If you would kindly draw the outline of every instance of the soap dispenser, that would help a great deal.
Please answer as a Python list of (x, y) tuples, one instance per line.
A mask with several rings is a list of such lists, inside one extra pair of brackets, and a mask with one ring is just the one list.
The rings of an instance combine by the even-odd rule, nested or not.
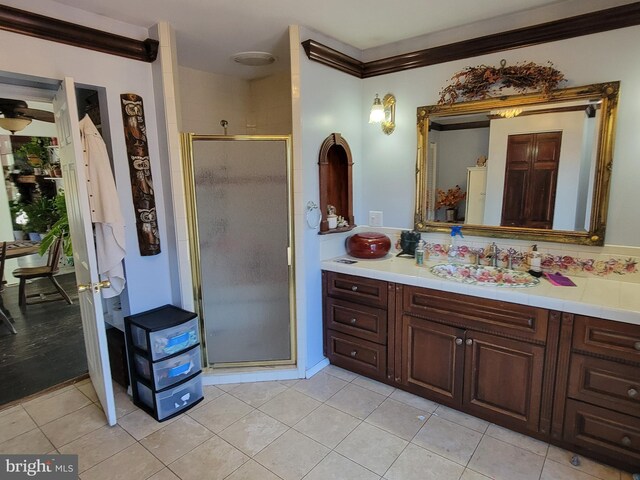
[(461, 225), (456, 225), (451, 227), (450, 242), (448, 253), (448, 262), (453, 263), (460, 262), (460, 246), (457, 237), (464, 238), (461, 231), (462, 227)]
[(532, 276), (536, 277), (540, 277), (542, 275), (541, 262), (541, 256), (540, 252), (538, 252), (536, 243), (532, 246), (532, 250), (530, 254), (530, 258), (529, 263), (530, 267), (529, 272)]
[(415, 250), (415, 253), (416, 265), (422, 265), (424, 264), (425, 256), (425, 247), (426, 245), (424, 241), (420, 240)]

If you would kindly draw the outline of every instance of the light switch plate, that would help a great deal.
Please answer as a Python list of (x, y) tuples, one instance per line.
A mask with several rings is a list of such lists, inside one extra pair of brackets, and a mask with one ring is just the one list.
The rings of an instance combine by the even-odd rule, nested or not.
[(369, 211), (369, 226), (383, 227), (383, 212), (381, 211)]

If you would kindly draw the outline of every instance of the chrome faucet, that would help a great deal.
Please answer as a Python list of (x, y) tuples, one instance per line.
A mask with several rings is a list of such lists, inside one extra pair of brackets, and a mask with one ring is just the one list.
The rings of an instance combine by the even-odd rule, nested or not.
[(474, 260), (475, 258), (474, 264), (479, 267), (480, 261), (480, 260), (485, 249), (481, 248), (472, 248), (474, 249), (470, 249), (471, 252), (474, 256)]
[(493, 242), (489, 247), (489, 252), (487, 256), (491, 258), (491, 266), (493, 267), (497, 267), (498, 257), (500, 250), (497, 246), (495, 242)]

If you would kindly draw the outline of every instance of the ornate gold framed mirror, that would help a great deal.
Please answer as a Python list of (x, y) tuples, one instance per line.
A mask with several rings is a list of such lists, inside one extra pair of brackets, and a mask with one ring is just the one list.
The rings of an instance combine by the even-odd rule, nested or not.
[[(417, 109), (417, 147), (415, 229), (426, 232), (448, 232), (452, 224), (462, 224), (464, 233), (472, 235), (603, 246), (605, 233), (619, 85), (619, 81), (555, 90), (550, 95), (534, 94), (516, 95), (443, 105), (422, 106)], [(438, 192), (445, 192), (458, 186), (467, 195), (457, 206), (457, 213), (446, 212)]]

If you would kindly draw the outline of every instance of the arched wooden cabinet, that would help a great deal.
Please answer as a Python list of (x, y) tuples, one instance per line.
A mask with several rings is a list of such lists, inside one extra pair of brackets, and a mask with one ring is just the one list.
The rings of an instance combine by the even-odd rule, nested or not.
[[(352, 170), (353, 162), (350, 148), (346, 140), (338, 133), (331, 133), (324, 141), (320, 149), (319, 162), (320, 206), (322, 216), (322, 220), (320, 224), (320, 234), (324, 234), (348, 231), (355, 227), (353, 212)], [(327, 218), (328, 212), (326, 208), (330, 205), (335, 206), (337, 216), (342, 216), (348, 223), (349, 227), (339, 227), (330, 229)]]

